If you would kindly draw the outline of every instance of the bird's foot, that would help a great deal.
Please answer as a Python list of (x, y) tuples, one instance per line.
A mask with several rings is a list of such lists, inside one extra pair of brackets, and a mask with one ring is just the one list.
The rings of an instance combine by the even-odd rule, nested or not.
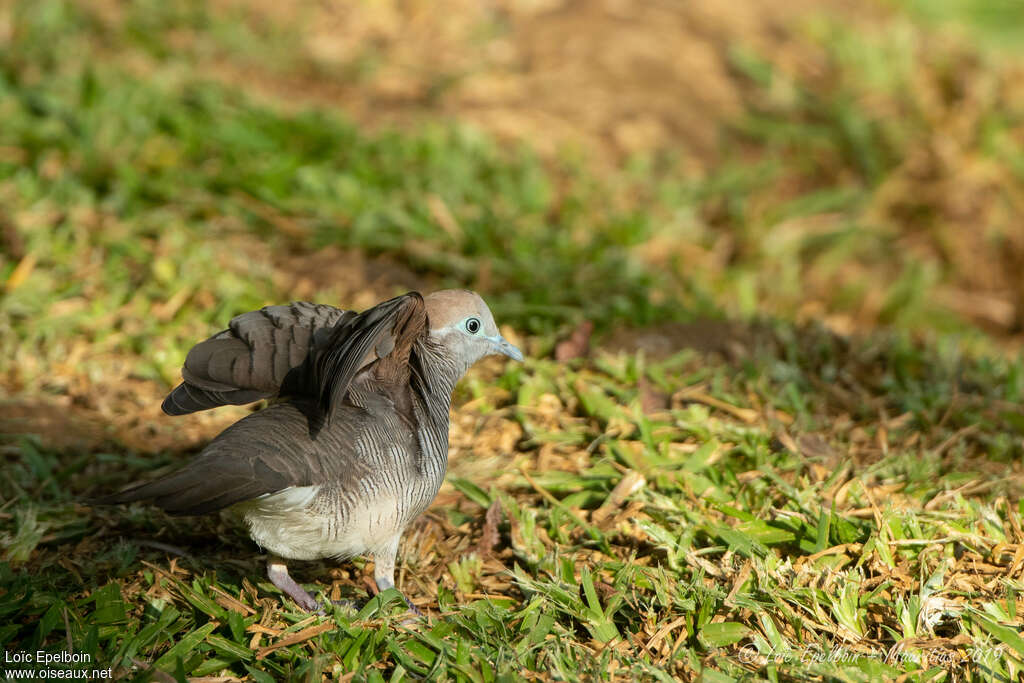
[[(425, 616), (423, 612), (410, 601), (404, 594), (398, 591), (407, 606), (409, 612), (416, 618), (422, 618)], [(378, 581), (378, 587), (381, 592), (395, 587), (393, 583), (389, 580), (385, 580), (383, 581)], [(405, 624), (409, 623), (415, 619), (407, 618), (401, 623)]]
[[(398, 545), (398, 538), (396, 537), (391, 545), (379, 554), (374, 554), (374, 580), (379, 593), (396, 587), (394, 581), (395, 557)], [(399, 592), (414, 618), (405, 618), (402, 623), (407, 624), (413, 622), (415, 617), (423, 618), (424, 614), (403, 594)]]
[(426, 620), (426, 617), (424, 613), (403, 595), (403, 599), (405, 600), (408, 610), (405, 616), (401, 619), (400, 624), (407, 627), (413, 626)]
[(307, 592), (304, 589), (301, 594), (288, 593), (289, 597), (291, 597), (299, 607), (309, 612), (324, 613), (321, 604)]

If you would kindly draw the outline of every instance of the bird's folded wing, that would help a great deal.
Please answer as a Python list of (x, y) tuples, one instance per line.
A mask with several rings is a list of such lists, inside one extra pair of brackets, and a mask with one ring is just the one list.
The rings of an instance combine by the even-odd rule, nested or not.
[[(319, 437), (309, 434), (306, 415), (299, 404), (315, 403), (305, 398), (297, 402), (281, 403), (247, 416), (218, 435), (199, 455), (179, 470), (154, 481), (137, 484), (119, 492), (91, 500), (91, 504), (113, 504), (149, 500), (172, 514), (204, 514), (289, 489), (320, 486), (332, 482), (349, 481), (351, 490), (378, 465), (380, 452), (388, 451), (387, 446), (409, 447), (411, 433), (365, 429), (365, 422), (377, 419), (373, 412), (349, 405), (342, 408), (346, 415)], [(357, 446), (357, 435), (372, 434), (370, 446)]]
[(149, 500), (169, 513), (195, 515), (209, 513), (243, 501), (255, 499), (262, 495), (295, 486), (309, 485), (308, 476), (303, 473), (282, 472), (272, 467), (260, 457), (245, 457), (234, 452), (228, 456), (218, 453), (213, 457), (200, 457), (182, 469), (155, 481), (139, 484), (119, 492), (92, 500), (91, 504), (113, 504)]
[(182, 372), (183, 382), (168, 395), (162, 405), (164, 412), (173, 415), (180, 415), (225, 405), (239, 405), (277, 395), (289, 372), (305, 362), (311, 350), (324, 342), (338, 325), (358, 317), (356, 313), (325, 305), (302, 302), (295, 302), (287, 305), (271, 306), (242, 314), (231, 320), (229, 328), (194, 346), (188, 353)]

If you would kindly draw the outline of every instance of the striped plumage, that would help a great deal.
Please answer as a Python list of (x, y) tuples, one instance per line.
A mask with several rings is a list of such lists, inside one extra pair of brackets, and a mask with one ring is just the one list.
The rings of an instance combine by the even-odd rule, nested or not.
[(421, 297), (417, 292), (395, 298), (359, 314), (321, 305), (302, 303), (271, 307), (237, 316), (226, 330), (195, 346), (186, 359), (182, 382), (164, 401), (164, 411), (175, 414), (278, 396), (284, 400), (252, 414), (225, 430), (182, 470), (97, 501), (112, 504), (148, 499), (173, 514), (202, 514), (233, 506), (243, 514), (253, 539), (272, 554), (267, 570), (272, 580), (308, 610), (318, 603), (289, 578), (282, 559), (346, 558), (366, 553), (375, 559), (375, 578), (380, 589), (392, 588), (395, 557), (402, 532), (431, 503), (442, 483), (447, 463), (448, 414), (452, 390), (465, 371), (481, 357), (499, 352), (521, 360), (521, 353), (500, 336), (485, 303), (474, 292), (448, 290)]

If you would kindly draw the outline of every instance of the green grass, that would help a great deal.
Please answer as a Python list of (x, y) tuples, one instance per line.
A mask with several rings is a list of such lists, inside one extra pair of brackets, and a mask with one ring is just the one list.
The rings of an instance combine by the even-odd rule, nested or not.
[(1024, 23), (1019, 4), (1013, 0), (948, 0), (938, 3), (922, 2), (918, 0), (900, 0), (898, 4), (931, 21), (944, 24), (962, 32), (966, 29), (972, 38), (992, 47), (1005, 50), (1019, 50), (1021, 46), (1021, 39), (1024, 35)]
[[(165, 463), (113, 452), (61, 454), (21, 441), (1, 493), (15, 511), (6, 522), (3, 613), (17, 616), (3, 632), (5, 648), (60, 650), (69, 636), (78, 649), (127, 673), (135, 659), (196, 676), (219, 673), (298, 679), (328, 671), (356, 671), (359, 677), (431, 676), (484, 681), (526, 670), (549, 670), (565, 676), (691, 676), (708, 669), (736, 677), (766, 660), (744, 661), (752, 652), (800, 653), (844, 647), (861, 657), (851, 662), (769, 666), (762, 673), (818, 675), (858, 681), (941, 668), (878, 661), (879, 654), (903, 640), (912, 654), (993, 653), (988, 672), (960, 663), (954, 671), (1014, 679), (1022, 664), (1014, 637), (1019, 583), (1009, 571), (1020, 542), (1019, 478), (995, 474), (1020, 458), (1021, 363), (950, 365), (950, 358), (908, 344), (844, 353), (821, 339), (814, 356), (792, 339), (772, 336), (780, 353), (755, 352), (745, 369), (707, 362), (687, 351), (660, 363), (603, 355), (590, 368), (571, 369), (544, 360), (510, 368), (494, 383), (469, 382), (478, 393), (474, 410), (519, 425), (523, 431), (519, 453), (477, 453), (512, 458), (499, 475), (454, 479), (461, 502), (439, 511), (428, 527), (460, 528), (457, 544), (477, 536), (487, 508), (497, 500), (505, 512), (496, 555), (483, 561), (453, 548), (424, 556), (415, 542), (406, 553), (406, 592), (430, 600), (431, 622), (416, 626), (401, 623), (403, 603), (387, 593), (361, 610), (312, 618), (283, 601), (263, 577), (252, 546), (230, 521), (180, 521), (137, 506), (124, 511), (90, 510), (73, 502), (80, 495)], [(252, 623), (273, 624), (281, 636), (326, 621), (332, 627), (303, 643), (259, 659), (251, 647)], [(646, 415), (639, 408), (639, 377), (659, 391), (678, 392), (669, 411)], [(597, 513), (627, 471), (641, 474), (646, 482), (621, 506)], [(746, 420), (694, 400), (693, 388), (750, 413)], [(554, 443), (556, 468), (536, 470), (537, 447)], [(865, 409), (836, 422), (842, 404), (857, 388)], [(838, 365), (852, 373), (831, 389), (818, 382)], [(365, 590), (353, 579), (342, 581), (342, 596), (365, 600)], [(169, 567), (167, 550), (146, 545), (151, 537), (186, 554)], [(994, 584), (976, 569), (978, 562), (1007, 574)], [(325, 569), (298, 569), (330, 587)], [(439, 584), (411, 577), (432, 575), (439, 565), (446, 570)], [(660, 628), (673, 622), (674, 630), (647, 647)], [(564, 397), (566, 407), (550, 412), (551, 395)], [(861, 367), (886, 367), (875, 377), (861, 377)], [(889, 415), (882, 447), (878, 414)], [(922, 621), (923, 608), (937, 621)]]
[[(73, 2), (17, 2), (10, 40), (0, 46), (0, 410), (48, 404), (69, 421), (48, 426), (4, 419), (0, 489), (0, 644), (7, 652), (73, 649), (128, 680), (223, 676), (249, 680), (513, 680), (530, 673), (557, 679), (864, 680), (1018, 680), (1024, 667), (1021, 617), (1024, 361), (971, 323), (992, 325), (948, 304), (938, 294), (972, 286), (981, 265), (1010, 268), (992, 254), (1013, 252), (1014, 204), (1024, 156), (1011, 144), (1024, 118), (1009, 84), (1016, 58), (973, 52), (961, 43), (933, 52), (919, 49), (931, 30), (895, 10), (866, 29), (827, 16), (808, 19), (795, 31), (825, 67), (810, 73), (739, 44), (728, 48), (748, 96), (743, 117), (723, 123), (721, 156), (700, 175), (682, 171), (673, 149), (601, 174), (570, 158), (543, 159), (449, 120), (402, 130), (366, 130), (330, 111), (261, 100), (202, 75), (207, 60), (227, 59), (288, 73), (310, 67), (294, 54), (289, 26), (273, 26), (257, 36), (239, 14), (211, 12), (204, 4), (127, 3), (114, 21)], [(77, 502), (188, 458), (194, 436), (172, 448), (145, 441), (173, 429), (210, 436), (221, 423), (156, 418), (153, 397), (174, 382), (187, 347), (241, 312), (291, 298), (305, 263), (328, 244), (391, 260), (427, 286), (478, 286), (531, 352), (527, 363), (475, 371), (457, 391), (450, 484), (405, 541), (400, 587), (431, 614), (427, 622), (406, 623), (398, 593), (367, 594), (364, 562), (298, 564), (292, 573), (315, 590), (356, 601), (360, 610), (307, 616), (268, 583), (257, 550), (232, 518), (174, 519), (146, 506), (97, 510)], [(603, 332), (712, 317), (739, 321), (717, 355), (683, 349), (665, 358), (630, 352), (557, 363), (545, 358), (561, 335), (584, 319)], [(965, 219), (912, 163), (952, 134), (956, 153), (926, 170), (984, 200), (973, 215), (986, 229), (978, 251), (958, 251)], [(103, 424), (91, 445), (53, 445), (80, 415)], [(338, 271), (305, 287), (308, 298), (344, 305)], [(967, 108), (974, 125), (952, 131), (942, 117)], [(480, 549), (486, 518), (499, 519), (493, 551)], [(810, 319), (863, 330), (843, 338)], [(956, 85), (977, 76), (990, 88), (968, 93)], [(267, 650), (299, 632), (300, 642)]]

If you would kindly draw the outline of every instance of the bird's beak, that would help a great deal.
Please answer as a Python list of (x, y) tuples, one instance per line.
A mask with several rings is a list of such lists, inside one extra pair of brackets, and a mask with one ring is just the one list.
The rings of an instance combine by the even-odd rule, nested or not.
[(501, 335), (497, 335), (489, 338), (493, 345), (495, 353), (503, 354), (517, 361), (524, 361), (523, 353), (516, 347), (509, 342)]

